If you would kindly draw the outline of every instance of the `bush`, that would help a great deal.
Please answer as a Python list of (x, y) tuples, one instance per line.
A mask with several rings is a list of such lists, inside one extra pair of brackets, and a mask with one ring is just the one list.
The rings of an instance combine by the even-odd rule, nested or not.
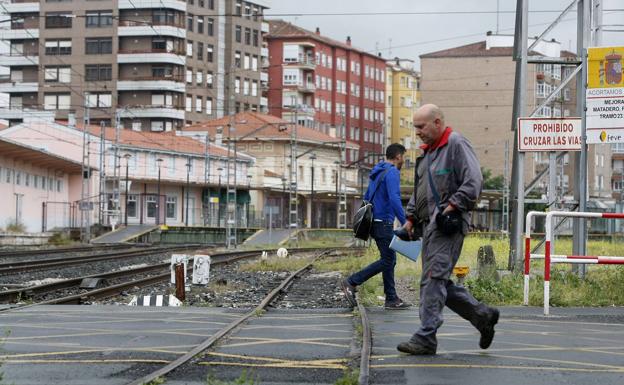
[(16, 233), (25, 233), (26, 231), (25, 225), (23, 223), (13, 220), (9, 220), (7, 224), (6, 229), (7, 232)]
[(58, 246), (71, 244), (72, 242), (65, 234), (61, 233), (55, 233), (48, 239), (48, 243), (52, 245)]

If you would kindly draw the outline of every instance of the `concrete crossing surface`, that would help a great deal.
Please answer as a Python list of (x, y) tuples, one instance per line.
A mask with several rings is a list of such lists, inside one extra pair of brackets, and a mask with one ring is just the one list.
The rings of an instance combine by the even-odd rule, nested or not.
[[(555, 316), (543, 317), (539, 308), (508, 307), (501, 309), (501, 318), (493, 345), (485, 352), (478, 347), (478, 332), (468, 323), (450, 311), (445, 310), (445, 322), (440, 330), (438, 356), (418, 357), (398, 353), (395, 348), (398, 343), (409, 338), (419, 323), (417, 308), (404, 311), (388, 311), (378, 308), (368, 308), (373, 330), (373, 349), (371, 363), (371, 384), (580, 384), (624, 384), (624, 308), (553, 309)], [(4, 335), (0, 357), (4, 383), (17, 385), (36, 384), (102, 385), (125, 384), (175, 359), (241, 315), (240, 311), (215, 308), (144, 308), (113, 306), (38, 306), (20, 310), (0, 313), (0, 328)], [(358, 363), (358, 318), (347, 309), (324, 309), (320, 310), (270, 310), (238, 328), (224, 341), (192, 362), (176, 370), (167, 377), (167, 384), (206, 384), (207, 375), (227, 382), (237, 378), (245, 371), (257, 379), (256, 383), (273, 385), (300, 384), (333, 384), (344, 375), (345, 368)]]

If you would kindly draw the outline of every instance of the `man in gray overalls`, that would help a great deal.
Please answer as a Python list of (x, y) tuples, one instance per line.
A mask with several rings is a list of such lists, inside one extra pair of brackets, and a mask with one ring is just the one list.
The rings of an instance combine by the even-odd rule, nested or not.
[(487, 350), (494, 338), (494, 325), (498, 322), (499, 312), (479, 302), (462, 286), (455, 285), (450, 276), (461, 252), (464, 237), (468, 230), (470, 210), (474, 207), (481, 192), (483, 180), (478, 161), (472, 147), (466, 138), (445, 125), (443, 113), (436, 105), (428, 104), (418, 109), (414, 115), (413, 122), (417, 134), (423, 143), (424, 154), (416, 160), (417, 188), (408, 205), (405, 230), (423, 235), (422, 264), (422, 274), (420, 288), (420, 312), (421, 326), (409, 340), (396, 346), (399, 351), (416, 355), (436, 354), (437, 345), (436, 332), (443, 322), (442, 311), (445, 305), (471, 323), (481, 332), (480, 347)]

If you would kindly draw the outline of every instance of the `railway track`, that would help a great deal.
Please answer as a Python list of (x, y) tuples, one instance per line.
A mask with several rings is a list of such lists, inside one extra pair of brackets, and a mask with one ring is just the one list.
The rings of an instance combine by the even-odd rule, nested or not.
[[(151, 383), (154, 381), (160, 381), (171, 372), (190, 362), (197, 357), (224, 339), (234, 330), (241, 327), (252, 317), (261, 317), (267, 310), (270, 305), (281, 298), (283, 299), (285, 294), (291, 287), (295, 279), (300, 278), (312, 269), (315, 263), (320, 259), (337, 249), (328, 249), (318, 253), (312, 261), (302, 268), (291, 274), (272, 290), (269, 293), (255, 308), (239, 317), (216, 332), (211, 336), (182, 356), (163, 367), (129, 383), (128, 385), (142, 385)], [(370, 324), (367, 315), (366, 310), (357, 297), (358, 305), (358, 312), (362, 326), (362, 339), (359, 364), (360, 368), (359, 380), (359, 384), (364, 385), (368, 385), (369, 373), (369, 366), (371, 347), (371, 333)], [(358, 251), (351, 248), (349, 251)]]
[(14, 250), (0, 251), (0, 259), (10, 257), (34, 256), (37, 255), (47, 255), (82, 252), (87, 252), (101, 250), (122, 249), (122, 248), (147, 246), (139, 244), (134, 244), (130, 245), (125, 244), (121, 245), (93, 246), (81, 246), (58, 248), (27, 249), (21, 250)]
[(198, 245), (186, 245), (182, 247), (153, 247), (136, 250), (104, 253), (93, 255), (72, 256), (68, 257), (42, 260), (34, 260), (7, 262), (0, 264), (0, 276), (5, 275), (48, 269), (52, 268), (72, 266), (100, 261), (120, 259), (148, 255), (166, 251), (176, 251), (196, 248), (201, 247)]

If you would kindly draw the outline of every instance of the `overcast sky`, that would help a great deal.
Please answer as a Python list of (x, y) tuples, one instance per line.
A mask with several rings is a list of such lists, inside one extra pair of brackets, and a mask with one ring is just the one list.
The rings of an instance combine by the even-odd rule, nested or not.
[[(351, 36), (354, 46), (370, 52), (381, 51), (384, 57), (391, 58), (397, 56), (418, 61), (419, 55), (483, 40), (487, 31), (495, 31), (497, 26), (497, 17), (495, 13), (483, 14), (455, 15), (451, 14), (427, 15), (327, 16), (304, 15), (298, 16), (269, 16), (277, 14), (293, 14), (363, 12), (438, 12), (461, 11), (482, 11), (497, 12), (497, 0), (439, 0), (435, 1), (413, 0), (317, 0), (311, 1), (289, 0), (270, 0), (271, 8), (266, 11), (267, 18), (280, 18), (310, 30), (320, 27), (322, 34), (337, 40), (345, 40), (347, 36)], [(550, 35), (561, 42), (564, 49), (576, 50), (576, 12), (572, 12)], [(499, 0), (499, 8), (501, 12), (498, 17), (499, 32), (503, 34), (513, 34), (515, 19), (515, 0)], [(540, 34), (547, 25), (558, 16), (558, 13), (542, 13), (532, 12), (529, 17), (529, 36)], [(572, 0), (534, 0), (530, 3), (530, 11), (547, 10), (564, 10)], [(624, 45), (624, 32), (612, 33), (605, 33), (603, 35), (603, 45)], [(624, 11), (617, 12), (605, 12), (603, 24), (624, 24)], [(624, 9), (624, 0), (604, 0), (604, 9)]]

